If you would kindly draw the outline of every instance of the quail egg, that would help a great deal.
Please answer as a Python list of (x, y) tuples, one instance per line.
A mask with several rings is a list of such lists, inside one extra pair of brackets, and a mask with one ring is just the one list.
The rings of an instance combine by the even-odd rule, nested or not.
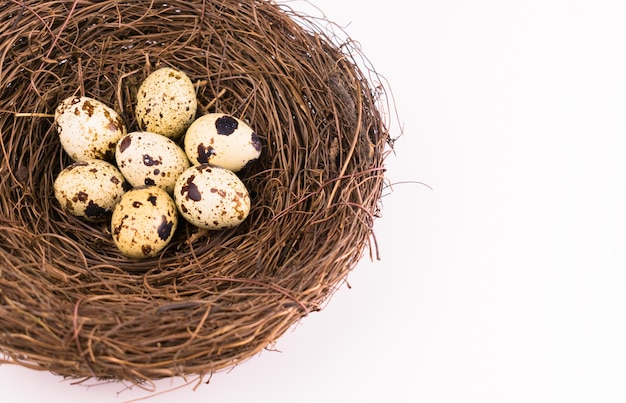
[(171, 194), (177, 178), (190, 164), (183, 150), (176, 142), (162, 135), (150, 132), (131, 132), (121, 138), (116, 147), (115, 159), (118, 167), (129, 183), (134, 187), (149, 185), (159, 186)]
[(64, 150), (73, 160), (78, 161), (89, 159), (95, 159), (112, 160), (117, 142), (127, 131), (123, 121), (117, 112), (100, 101), (89, 97), (72, 96), (63, 100), (57, 107), (55, 111), (55, 122), (61, 145)]
[(173, 200), (166, 191), (156, 186), (147, 186), (128, 190), (114, 209), (111, 219), (111, 230), (113, 242), (122, 254), (130, 258), (146, 258), (156, 255), (164, 249), (171, 240), (178, 224), (178, 212)]
[(225, 168), (235, 172), (240, 170), (251, 161), (259, 158), (262, 148), (260, 139), (250, 126), (243, 121), (230, 115), (221, 113), (210, 113), (200, 117), (193, 122), (187, 130), (184, 139), (184, 149), (192, 165), (207, 163)]
[(177, 207), (182, 217), (192, 224), (200, 228), (214, 230), (234, 227), (240, 224), (248, 216), (250, 209), (250, 199), (248, 191), (245, 185), (235, 173), (227, 169), (206, 164), (201, 164), (189, 168), (182, 173), (177, 180), (174, 190), (174, 199)]
[(61, 171), (56, 178), (53, 186), (56, 199), (64, 210), (75, 216), (80, 217), (89, 222), (100, 222), (110, 217), (115, 206), (129, 187), (123, 176), (115, 166), (108, 162), (101, 160), (94, 159), (75, 162)]
[(138, 89), (135, 113), (140, 130), (154, 132), (176, 140), (182, 136), (190, 124), (194, 121), (197, 109), (197, 99), (194, 85), (188, 76), (180, 70), (168, 67), (163, 67), (153, 72), (146, 78)]

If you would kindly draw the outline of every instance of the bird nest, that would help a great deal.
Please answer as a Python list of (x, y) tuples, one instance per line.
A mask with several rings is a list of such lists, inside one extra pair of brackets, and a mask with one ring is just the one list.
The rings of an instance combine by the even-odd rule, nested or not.
[[(323, 309), (324, 304), (364, 255), (377, 253), (373, 229), (384, 185), (384, 159), (391, 142), (380, 107), (384, 94), (381, 84), (371, 85), (374, 69), (357, 67), (365, 60), (351, 40), (339, 40), (327, 20), (302, 15), (273, 1), (247, 0), (141, 2), (82, 0), (8, 0), (0, 8), (0, 360), (73, 378), (91, 378), (143, 382), (166, 377), (206, 374), (232, 366), (272, 345), (283, 333), (309, 313)], [(67, 214), (55, 200), (53, 186), (55, 176), (72, 162), (61, 148), (52, 115), (59, 102), (70, 95), (95, 97), (119, 112), (129, 130), (138, 130), (133, 110), (139, 85), (151, 71), (164, 66), (176, 67), (190, 76), (197, 90), (198, 116), (210, 112), (225, 112), (249, 122), (262, 141), (262, 156), (238, 174), (249, 190), (252, 204), (248, 218), (238, 227), (217, 231), (202, 231), (186, 223), (179, 226), (170, 245), (157, 256), (141, 260), (124, 258), (113, 244), (109, 224), (92, 224)]]

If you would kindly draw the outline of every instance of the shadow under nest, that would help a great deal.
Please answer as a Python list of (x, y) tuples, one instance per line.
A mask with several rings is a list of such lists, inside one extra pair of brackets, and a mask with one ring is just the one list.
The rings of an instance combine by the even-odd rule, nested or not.
[[(93, 378), (140, 382), (167, 377), (209, 373), (232, 366), (264, 349), (308, 313), (318, 310), (365, 253), (377, 254), (372, 224), (379, 214), (386, 151), (391, 142), (378, 106), (384, 91), (373, 87), (357, 66), (358, 50), (348, 41), (337, 44), (333, 33), (318, 27), (326, 21), (309, 18), (270, 1), (170, 1), (163, 3), (82, 0), (78, 1), (6, 1), (0, 7), (0, 351), (4, 361), (73, 378)], [(173, 241), (158, 257), (144, 260), (125, 259), (113, 245), (107, 224), (92, 225), (64, 213), (55, 200), (52, 185), (57, 174), (72, 161), (62, 152), (51, 115), (59, 101), (73, 94), (97, 98), (120, 113), (130, 131), (138, 129), (133, 114), (136, 89), (150, 72), (161, 66), (179, 67), (196, 83), (200, 114), (223, 111), (246, 120), (264, 143), (261, 158), (238, 173), (250, 191), (252, 208), (246, 221), (234, 229), (204, 233), (187, 224), (180, 225)]]

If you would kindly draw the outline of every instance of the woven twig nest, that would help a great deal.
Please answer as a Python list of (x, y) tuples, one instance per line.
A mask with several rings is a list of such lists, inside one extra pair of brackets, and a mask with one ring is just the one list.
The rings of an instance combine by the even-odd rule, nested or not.
[[(140, 382), (167, 377), (211, 373), (234, 365), (264, 349), (307, 314), (320, 309), (367, 250), (376, 253), (372, 228), (379, 209), (384, 180), (383, 158), (390, 139), (378, 106), (383, 90), (372, 87), (357, 65), (358, 50), (347, 41), (339, 44), (323, 25), (272, 2), (247, 0), (140, 2), (83, 0), (7, 1), (0, 4), (0, 349), (5, 361), (74, 378), (93, 378)], [(72, 162), (62, 150), (51, 114), (62, 99), (75, 94), (93, 97), (118, 110), (129, 129), (137, 129), (133, 111), (137, 87), (152, 70), (166, 65), (183, 70), (197, 86), (199, 113), (224, 112), (242, 118), (253, 127), (264, 145), (261, 158), (238, 173), (250, 191), (253, 208), (244, 223), (233, 229), (204, 233), (189, 225), (180, 225), (171, 244), (157, 257), (141, 260), (125, 259), (113, 245), (108, 224), (91, 224), (66, 214), (56, 202), (52, 186), (56, 175)]]

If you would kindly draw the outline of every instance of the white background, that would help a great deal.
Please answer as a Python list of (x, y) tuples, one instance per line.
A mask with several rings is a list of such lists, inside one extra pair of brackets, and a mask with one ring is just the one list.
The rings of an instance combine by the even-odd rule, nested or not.
[[(387, 79), (398, 115), (390, 117), (393, 132), (404, 132), (387, 164), (389, 182), (424, 182), (395, 184), (383, 201), (383, 217), (375, 223), (382, 261), (370, 262), (366, 257), (348, 278), (352, 288), (343, 287), (321, 312), (310, 315), (276, 343), (277, 352), (266, 351), (229, 372), (215, 375), (195, 391), (188, 387), (151, 398), (150, 402), (359, 402), (537, 402), (626, 402), (626, 49), (626, 5), (623, 1), (549, 0), (505, 1), (313, 0), (314, 4), (358, 42), (375, 69)], [(75, 386), (49, 374), (6, 365), (0, 367), (0, 389), (3, 402), (119, 402), (149, 396), (149, 392), (119, 384)], [(158, 393), (182, 384), (179, 379), (157, 382)], [(293, 2), (295, 9), (310, 10), (303, 2)]]

